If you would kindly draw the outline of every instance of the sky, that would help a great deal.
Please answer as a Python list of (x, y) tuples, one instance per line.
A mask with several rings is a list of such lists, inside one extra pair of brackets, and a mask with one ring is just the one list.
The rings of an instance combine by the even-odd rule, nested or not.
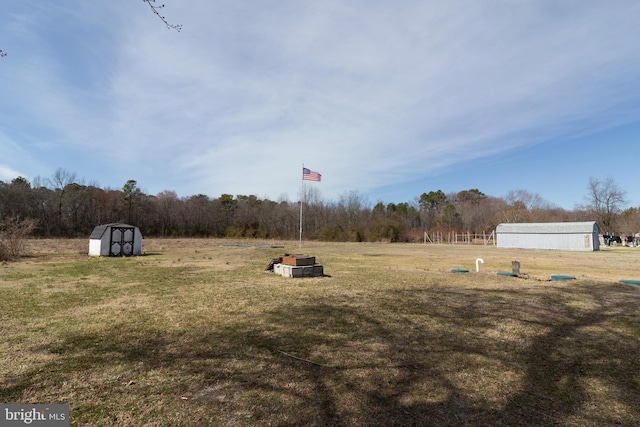
[(0, 3), (0, 49), (8, 54), (0, 60), (0, 180), (8, 182), (17, 177), (47, 180), (60, 168), (77, 175), (81, 183), (119, 190), (131, 179), (148, 195), (172, 190), (182, 197), (204, 194), (217, 199), (221, 194), (250, 195), (273, 200), (299, 200), (303, 166), (322, 174), (322, 182), (303, 182), (325, 200), (336, 200), (355, 192), (372, 204), (410, 202), (430, 191), (456, 192), (475, 188), (490, 196), (505, 197), (509, 191), (523, 189), (569, 211), (585, 201), (589, 179), (611, 178), (626, 193), (630, 208), (640, 206), (638, 179), (640, 151), (640, 2), (634, 0), (480, 0), (423, 1), (340, 0), (307, 1), (165, 0), (161, 12), (171, 24), (183, 25), (180, 32), (167, 28), (142, 0), (85, 1), (5, 0)]

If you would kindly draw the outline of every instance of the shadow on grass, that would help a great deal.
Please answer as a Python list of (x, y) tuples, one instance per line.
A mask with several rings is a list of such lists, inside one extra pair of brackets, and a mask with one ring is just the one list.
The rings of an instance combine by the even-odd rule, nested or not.
[[(459, 290), (449, 289), (414, 289), (382, 293), (365, 304), (355, 298), (335, 297), (285, 305), (255, 317), (243, 316), (234, 324), (199, 323), (183, 329), (135, 326), (123, 319), (107, 330), (65, 336), (47, 349), (61, 359), (23, 374), (0, 388), (2, 402), (20, 401), (26, 392), (46, 385), (50, 399), (65, 381), (78, 381), (107, 372), (92, 390), (79, 391), (71, 404), (78, 420), (92, 424), (128, 424), (113, 414), (128, 407), (138, 422), (149, 423), (175, 412), (187, 414), (166, 425), (257, 425), (462, 426), (637, 425), (640, 421), (640, 380), (637, 293), (617, 289), (615, 299), (603, 287), (590, 289), (588, 305), (573, 306), (571, 302), (584, 298), (585, 289), (554, 288), (554, 302), (540, 292), (515, 291)], [(150, 402), (162, 408), (151, 411), (142, 408)], [(97, 399), (93, 410), (82, 402)]]

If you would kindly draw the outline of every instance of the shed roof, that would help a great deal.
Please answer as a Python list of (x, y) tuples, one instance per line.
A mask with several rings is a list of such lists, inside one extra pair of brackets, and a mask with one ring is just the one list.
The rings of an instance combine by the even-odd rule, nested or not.
[(521, 234), (569, 234), (578, 233), (582, 234), (587, 233), (599, 232), (599, 228), (594, 220), (589, 222), (561, 222), (539, 223), (503, 223), (498, 225), (496, 229), (496, 233)]
[(90, 236), (90, 239), (101, 239), (101, 238), (107, 229), (114, 227), (119, 227), (136, 228), (135, 226), (123, 223), (112, 223), (108, 224), (105, 224), (96, 226), (93, 230)]

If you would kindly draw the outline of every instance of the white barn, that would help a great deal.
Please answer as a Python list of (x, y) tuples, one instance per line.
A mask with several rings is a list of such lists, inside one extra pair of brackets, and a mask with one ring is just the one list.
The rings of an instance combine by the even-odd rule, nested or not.
[(557, 222), (555, 223), (507, 223), (499, 224), (496, 229), (496, 240), (498, 248), (542, 249), (551, 250), (586, 251), (595, 251), (600, 249), (599, 228), (595, 222)]
[(142, 235), (138, 227), (131, 225), (120, 223), (114, 223), (96, 226), (90, 236), (89, 247), (89, 256), (129, 256), (142, 254)]

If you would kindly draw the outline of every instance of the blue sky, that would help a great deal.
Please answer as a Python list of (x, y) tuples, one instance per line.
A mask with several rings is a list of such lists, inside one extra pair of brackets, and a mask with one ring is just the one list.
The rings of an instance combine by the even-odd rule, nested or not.
[(525, 189), (567, 210), (584, 201), (589, 178), (612, 178), (627, 194), (630, 206), (640, 206), (637, 163), (640, 158), (640, 2), (579, 0), (387, 1), (306, 1), (252, 2), (196, 0), (166, 0), (163, 14), (172, 23), (184, 25), (180, 33), (166, 28), (141, 0), (112, 0), (108, 2), (23, 0), (3, 3), (0, 18), (0, 48), (9, 54), (0, 60), (0, 180), (48, 178), (60, 167), (75, 173), (88, 184), (119, 189), (131, 178), (149, 195), (172, 189), (181, 197), (204, 193), (214, 198), (225, 193), (294, 200), (299, 197), (302, 164), (323, 174), (322, 183), (309, 183), (328, 201), (355, 190), (371, 202), (409, 202), (424, 192), (441, 189), (447, 193), (476, 188), (491, 196), (505, 196), (510, 190)]

